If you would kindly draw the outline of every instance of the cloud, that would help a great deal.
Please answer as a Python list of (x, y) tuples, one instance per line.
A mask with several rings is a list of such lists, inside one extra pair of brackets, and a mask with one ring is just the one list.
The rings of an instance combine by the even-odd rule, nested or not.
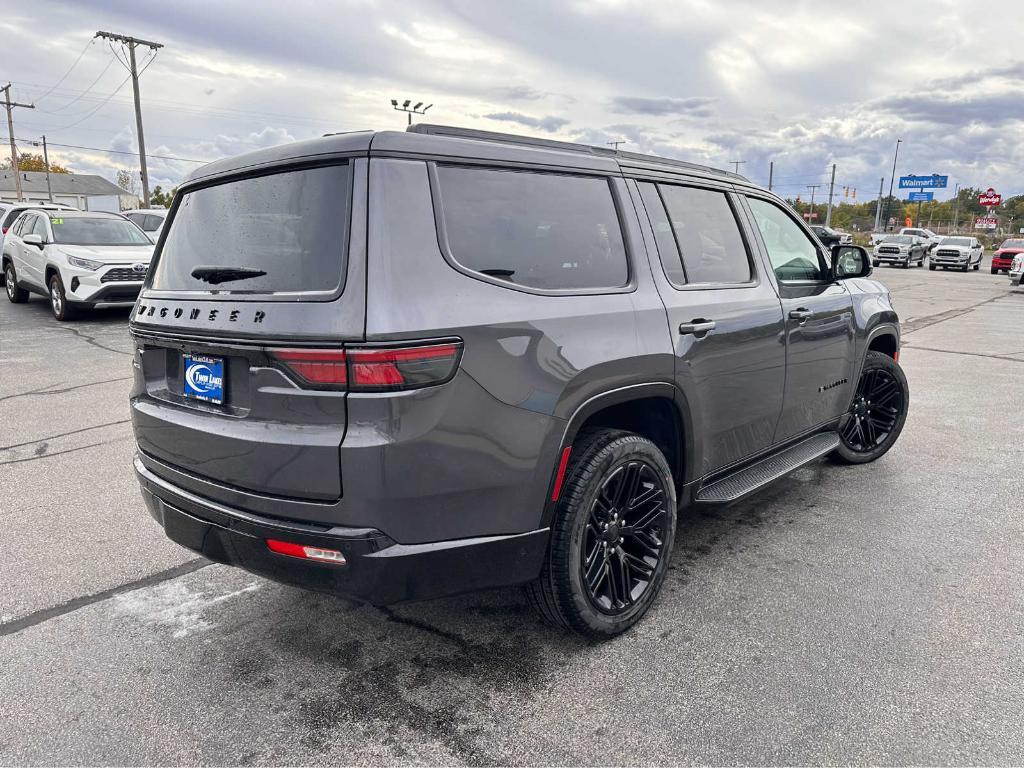
[(652, 98), (619, 96), (612, 99), (611, 108), (613, 112), (656, 116), (681, 115), (699, 117), (706, 117), (714, 113), (710, 106), (718, 99), (711, 97), (668, 98)]
[(551, 115), (539, 118), (516, 112), (500, 112), (482, 115), (486, 118), (499, 121), (516, 123), (548, 132), (554, 132), (569, 124), (570, 120), (560, 117)]
[(877, 107), (905, 120), (942, 123), (951, 126), (962, 126), (977, 122), (992, 124), (999, 124), (1009, 121), (1019, 121), (1023, 119), (1024, 89), (988, 95), (982, 95), (938, 93), (909, 94), (885, 98), (874, 103)]
[(495, 98), (502, 100), (517, 101), (534, 101), (545, 97), (547, 94), (528, 85), (519, 85), (517, 86), (503, 86), (492, 89)]

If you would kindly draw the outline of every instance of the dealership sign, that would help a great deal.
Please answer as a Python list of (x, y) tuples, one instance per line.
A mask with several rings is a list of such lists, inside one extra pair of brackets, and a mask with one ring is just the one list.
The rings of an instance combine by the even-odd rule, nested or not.
[(978, 198), (980, 205), (987, 207), (998, 207), (1002, 202), (1002, 197), (992, 188), (988, 188), (986, 192), (980, 194)]
[(933, 174), (929, 176), (919, 176), (915, 175), (901, 176), (899, 180), (899, 189), (942, 189), (947, 187), (948, 179), (948, 175)]
[(996, 229), (998, 225), (998, 217), (988, 216), (986, 217), (976, 217), (974, 227), (976, 229)]
[(934, 197), (934, 192), (930, 190), (926, 191), (913, 191), (908, 193), (908, 202), (918, 202), (933, 201)]

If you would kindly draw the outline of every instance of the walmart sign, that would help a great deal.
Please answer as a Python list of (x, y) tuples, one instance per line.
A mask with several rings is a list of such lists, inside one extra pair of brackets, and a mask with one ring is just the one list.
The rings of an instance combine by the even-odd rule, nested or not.
[(948, 179), (947, 175), (933, 174), (929, 176), (920, 176), (912, 175), (899, 177), (899, 189), (943, 189), (947, 187)]

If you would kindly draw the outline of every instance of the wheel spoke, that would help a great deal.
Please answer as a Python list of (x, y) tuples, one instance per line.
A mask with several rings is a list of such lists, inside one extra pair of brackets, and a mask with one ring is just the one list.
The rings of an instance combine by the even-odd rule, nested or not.
[(620, 601), (625, 605), (630, 605), (633, 601), (630, 575), (629, 570), (630, 570), (623, 552), (619, 552), (617, 556), (612, 556), (613, 564), (612, 568), (616, 572), (620, 590)]
[(630, 569), (638, 573), (645, 580), (649, 580), (653, 575), (655, 568), (644, 560), (624, 551), (624, 561)]

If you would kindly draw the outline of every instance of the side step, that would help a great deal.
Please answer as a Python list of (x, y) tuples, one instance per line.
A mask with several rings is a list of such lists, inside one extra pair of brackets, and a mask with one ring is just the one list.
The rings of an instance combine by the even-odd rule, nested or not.
[(836, 432), (827, 432), (813, 435), (777, 453), (772, 454), (734, 473), (705, 485), (697, 494), (696, 501), (710, 503), (722, 503), (734, 501), (753, 492), (796, 469), (829, 453), (840, 445), (840, 438)]

